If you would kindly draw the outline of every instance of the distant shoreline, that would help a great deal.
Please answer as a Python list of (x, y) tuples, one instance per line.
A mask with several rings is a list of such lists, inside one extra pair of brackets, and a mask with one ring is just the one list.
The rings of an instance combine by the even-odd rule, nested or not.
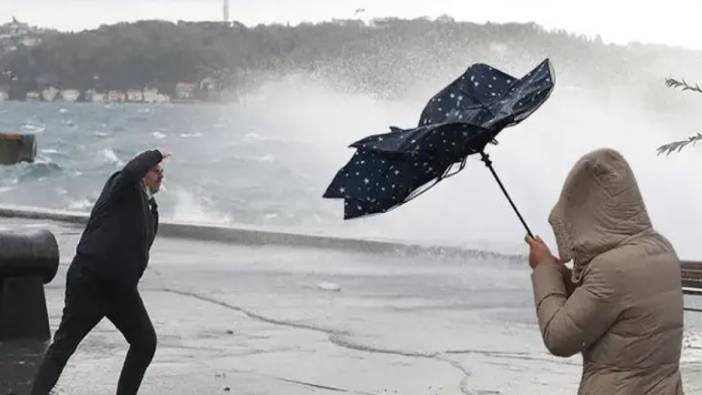
[(52, 101), (26, 100), (6, 99), (4, 100), (0, 100), (0, 103), (15, 103), (38, 104), (85, 104), (108, 105), (159, 105), (170, 104), (187, 105), (210, 104), (224, 104), (233, 103), (230, 101), (200, 101), (196, 100), (186, 101), (175, 100), (161, 103), (151, 102), (133, 102), (129, 101), (121, 102), (107, 102), (77, 101), (66, 101), (60, 100)]
[[(246, 26), (219, 22), (203, 23), (151, 21), (105, 25), (97, 29), (73, 33), (46, 31), (15, 21), (0, 26), (0, 90), (6, 99), (52, 101), (65, 93), (73, 99), (97, 102), (202, 100), (206, 102), (233, 101), (282, 75), (302, 74), (301, 84), (322, 82), (331, 88), (388, 98), (404, 97), (419, 88), (443, 85), (473, 63), (487, 63), (515, 76), (529, 70), (546, 58), (551, 59), (561, 85), (585, 86), (608, 91), (613, 84), (647, 88), (653, 96), (667, 76), (683, 76), (691, 81), (702, 80), (702, 58), (699, 51), (652, 44), (609, 45), (600, 38), (574, 34), (561, 30), (548, 30), (534, 23), (479, 24), (444, 18), (434, 20), (387, 18), (368, 23), (346, 20), (315, 24)], [(82, 97), (89, 91), (99, 98)], [(107, 100), (111, 92), (120, 99)], [(121, 99), (131, 94), (138, 99)]]

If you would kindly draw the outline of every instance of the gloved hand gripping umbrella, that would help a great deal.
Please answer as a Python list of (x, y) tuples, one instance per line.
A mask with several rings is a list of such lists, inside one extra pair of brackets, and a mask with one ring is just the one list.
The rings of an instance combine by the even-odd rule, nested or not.
[(391, 128), (390, 133), (369, 136), (352, 144), (357, 150), (351, 159), (336, 175), (323, 196), (327, 198), (343, 198), (345, 202), (344, 218), (349, 219), (366, 215), (385, 212), (413, 199), (443, 180), (463, 170), (469, 155), (480, 154), (482, 160), (490, 170), (528, 233), (532, 234), (497, 175), (485, 150), (488, 143), (497, 143), (495, 137), (503, 128), (518, 124), (542, 105), (549, 97), (554, 85), (554, 75), (551, 63), (547, 59), (519, 80), (486, 64), (474, 64), (461, 76), (433, 97), (426, 105), (421, 115), (418, 127), (410, 129)]

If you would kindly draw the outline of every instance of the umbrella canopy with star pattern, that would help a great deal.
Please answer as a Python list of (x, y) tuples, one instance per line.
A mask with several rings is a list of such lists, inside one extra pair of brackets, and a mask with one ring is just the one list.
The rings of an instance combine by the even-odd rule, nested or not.
[(519, 123), (541, 106), (548, 98), (554, 86), (554, 72), (547, 58), (534, 69), (520, 79), (516, 78), (485, 64), (475, 64), (469, 67), (466, 72), (430, 99), (421, 114), (418, 127), (410, 129), (391, 128), (390, 133), (369, 136), (352, 144), (357, 150), (351, 159), (336, 175), (323, 196), (327, 198), (340, 198), (345, 200), (344, 218), (348, 219), (387, 211), (411, 200), (446, 178), (455, 174), (464, 168), (468, 155), (479, 154), (490, 169), (529, 233), (531, 233), (520, 215), (493, 169), (489, 157), (484, 150), (488, 143), (495, 142), (496, 135), (505, 128)]

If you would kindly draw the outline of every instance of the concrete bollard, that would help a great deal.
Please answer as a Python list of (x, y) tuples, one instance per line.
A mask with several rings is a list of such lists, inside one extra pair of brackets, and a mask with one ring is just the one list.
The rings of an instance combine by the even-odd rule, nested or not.
[(59, 251), (57, 242), (52, 233), (46, 230), (41, 230), (28, 233), (0, 232), (0, 342), (18, 339), (27, 339), (44, 341), (50, 339), (50, 331), (43, 285), (50, 282), (57, 273), (59, 261)]
[(22, 134), (0, 133), (0, 164), (5, 165), (10, 165), (22, 162), (33, 162), (36, 156), (37, 147), (35, 135), (29, 134)]

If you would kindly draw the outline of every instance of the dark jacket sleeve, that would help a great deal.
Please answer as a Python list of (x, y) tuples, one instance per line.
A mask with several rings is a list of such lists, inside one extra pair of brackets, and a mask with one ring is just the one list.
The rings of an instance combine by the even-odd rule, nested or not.
[(125, 179), (130, 182), (135, 182), (140, 180), (145, 176), (148, 171), (162, 161), (163, 158), (161, 152), (157, 150), (149, 150), (151, 151), (146, 151), (138, 155), (125, 165), (122, 170), (122, 174)]
[(112, 188), (112, 192), (119, 190), (128, 185), (132, 185), (140, 181), (145, 176), (148, 171), (162, 161), (163, 157), (160, 151), (156, 150), (149, 150), (138, 155), (125, 165), (113, 182)]
[(91, 229), (99, 226), (110, 207), (122, 194), (121, 192), (127, 190), (131, 186), (137, 185), (151, 168), (161, 162), (163, 158), (159, 150), (152, 150), (141, 153), (124, 166), (122, 170), (115, 173), (107, 181), (99, 198), (92, 209), (87, 228)]

